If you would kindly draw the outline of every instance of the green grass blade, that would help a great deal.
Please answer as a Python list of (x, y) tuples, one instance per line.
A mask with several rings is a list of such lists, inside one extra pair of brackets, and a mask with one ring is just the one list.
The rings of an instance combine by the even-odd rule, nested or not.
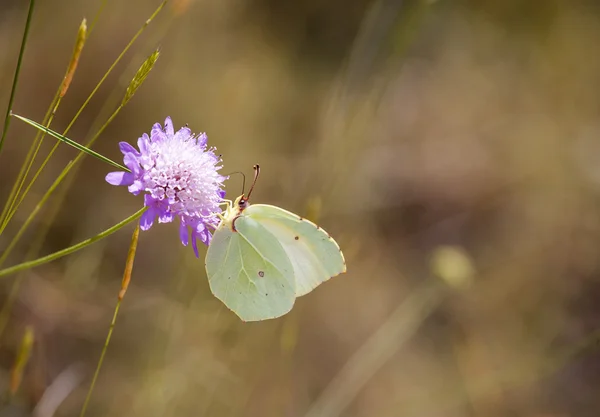
[(21, 116), (16, 114), (12, 114), (12, 116), (17, 118), (30, 125), (63, 142), (81, 151), (117, 168), (130, 172), (130, 170), (124, 166), (94, 151), (89, 148), (58, 133), (30, 119)]
[(58, 259), (65, 256), (80, 250), (110, 235), (132, 222), (140, 218), (147, 208), (144, 207), (132, 215), (106, 230), (91, 238), (89, 238), (72, 246), (43, 257), (30, 261), (25, 262), (11, 267), (0, 270), (0, 278), (14, 273), (33, 268)]
[(35, 0), (30, 0), (30, 3), (24, 31), (16, 68), (6, 113), (4, 125), (1, 137), (0, 138), (0, 154), (1, 152), (10, 123), (10, 116), (13, 105), (21, 67), (23, 57), (29, 33), (33, 12), (35, 5)]

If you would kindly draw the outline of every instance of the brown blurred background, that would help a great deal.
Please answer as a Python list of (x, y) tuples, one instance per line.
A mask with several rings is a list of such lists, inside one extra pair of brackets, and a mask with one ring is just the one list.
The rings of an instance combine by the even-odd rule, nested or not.
[[(210, 294), (202, 260), (179, 243), (176, 224), (156, 226), (141, 235), (134, 272), (87, 416), (366, 416), (396, 417), (523, 416), (532, 417), (599, 416), (600, 362), (596, 332), (600, 325), (600, 10), (597, 0), (368, 1), (172, 0), (153, 21), (103, 85), (68, 135), (83, 143), (116, 108), (137, 68), (158, 45), (162, 54), (147, 80), (100, 138), (94, 149), (118, 160), (118, 141), (132, 142), (170, 114), (177, 128), (187, 122), (194, 132), (205, 131), (224, 159), (224, 172), (264, 168), (253, 201), (275, 204), (317, 220), (340, 242), (349, 270), (298, 300), (290, 315), (261, 323), (243, 323)], [(79, 253), (24, 273), (0, 343), (0, 391), (5, 393), (26, 327), (33, 328), (35, 343), (16, 396), (3, 395), (0, 416), (78, 416), (112, 316), (131, 233), (130, 227)], [(100, 232), (139, 209), (143, 201), (103, 181), (110, 167), (87, 157), (62, 198), (48, 204), (10, 259), (10, 265), (23, 261), (31, 244), (43, 238), (40, 254), (48, 254)], [(48, 0), (37, 5), (14, 108), (16, 112), (40, 122), (66, 69), (82, 17), (92, 20), (101, 1)], [(159, 4), (158, 0), (109, 1), (85, 46), (76, 75), (52, 126), (61, 132), (113, 61)], [(0, 1), (0, 111), (5, 111), (28, 4), (23, 0)], [(0, 162), (0, 195), (3, 203), (36, 132), (14, 120)], [(37, 201), (76, 151), (62, 145), (0, 241), (2, 251)], [(226, 190), (231, 198), (241, 193), (241, 178), (233, 175)], [(4, 310), (15, 278), (0, 280)], [(42, 148), (46, 153), (53, 143), (49, 137)], [(37, 236), (48, 225), (47, 237)]]

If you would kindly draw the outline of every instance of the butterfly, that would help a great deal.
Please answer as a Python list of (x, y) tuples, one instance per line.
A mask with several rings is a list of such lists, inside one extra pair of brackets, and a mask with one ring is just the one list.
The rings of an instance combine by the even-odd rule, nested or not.
[(345, 259), (336, 241), (324, 230), (307, 219), (276, 206), (264, 204), (249, 204), (249, 199), (260, 171), (259, 165), (254, 165), (255, 177), (247, 197), (243, 194), (233, 202), (226, 201), (227, 206), (214, 233), (206, 255), (206, 271), (212, 293), (244, 321), (258, 321), (280, 317), (291, 310), (296, 298), (306, 294), (328, 279), (346, 271)]

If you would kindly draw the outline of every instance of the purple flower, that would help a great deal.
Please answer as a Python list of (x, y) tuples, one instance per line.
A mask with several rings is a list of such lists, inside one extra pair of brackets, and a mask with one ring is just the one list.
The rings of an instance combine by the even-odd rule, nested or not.
[(124, 163), (132, 172), (111, 172), (105, 177), (108, 183), (114, 185), (127, 185), (130, 192), (135, 195), (144, 192), (144, 205), (149, 207), (140, 220), (141, 230), (148, 230), (158, 216), (158, 223), (170, 223), (176, 218), (180, 218), (180, 238), (183, 245), (187, 246), (189, 239), (187, 230), (191, 228), (192, 245), (195, 253), (198, 258), (197, 239), (208, 246), (212, 236), (209, 229), (217, 226), (219, 220), (217, 214), (222, 211), (219, 205), (223, 200), (225, 193), (221, 186), (226, 177), (219, 174), (221, 158), (214, 153), (215, 148), (207, 148), (207, 137), (205, 133), (196, 136), (185, 126), (175, 133), (170, 117), (166, 117), (164, 130), (159, 123), (153, 125), (150, 138), (145, 132), (138, 140), (139, 151), (127, 142), (120, 142), (119, 147), (124, 156)]

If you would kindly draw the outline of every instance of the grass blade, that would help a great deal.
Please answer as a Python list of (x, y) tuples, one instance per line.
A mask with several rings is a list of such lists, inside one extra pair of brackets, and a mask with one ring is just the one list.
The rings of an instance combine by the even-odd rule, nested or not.
[(90, 238), (64, 249), (43, 257), (0, 270), (0, 277), (7, 276), (17, 272), (33, 268), (58, 259), (82, 249), (110, 235), (119, 230), (128, 224), (140, 218), (147, 208), (144, 207), (132, 215), (106, 230), (91, 238)]
[(78, 118), (97, 91), (107, 78), (112, 71), (120, 61), (130, 48), (136, 40), (151, 22), (158, 14), (166, 4), (168, 0), (164, 0), (153, 13), (144, 23), (116, 59), (104, 75), (90, 94), (67, 127), (64, 133), (66, 135), (72, 126)]
[(125, 171), (130, 172), (130, 170), (122, 165), (94, 151), (89, 148), (58, 133), (30, 119), (21, 116), (16, 114), (11, 115), (30, 125), (63, 142), (71, 146), (80, 151), (88, 154), (115, 167)]
[(30, 3), (24, 31), (16, 68), (8, 104), (3, 130), (0, 139), (0, 154), (5, 140), (5, 139), (10, 123), (10, 115), (11, 113), (17, 86), (23, 57), (29, 33), (30, 25), (36, 0), (30, 0)]

